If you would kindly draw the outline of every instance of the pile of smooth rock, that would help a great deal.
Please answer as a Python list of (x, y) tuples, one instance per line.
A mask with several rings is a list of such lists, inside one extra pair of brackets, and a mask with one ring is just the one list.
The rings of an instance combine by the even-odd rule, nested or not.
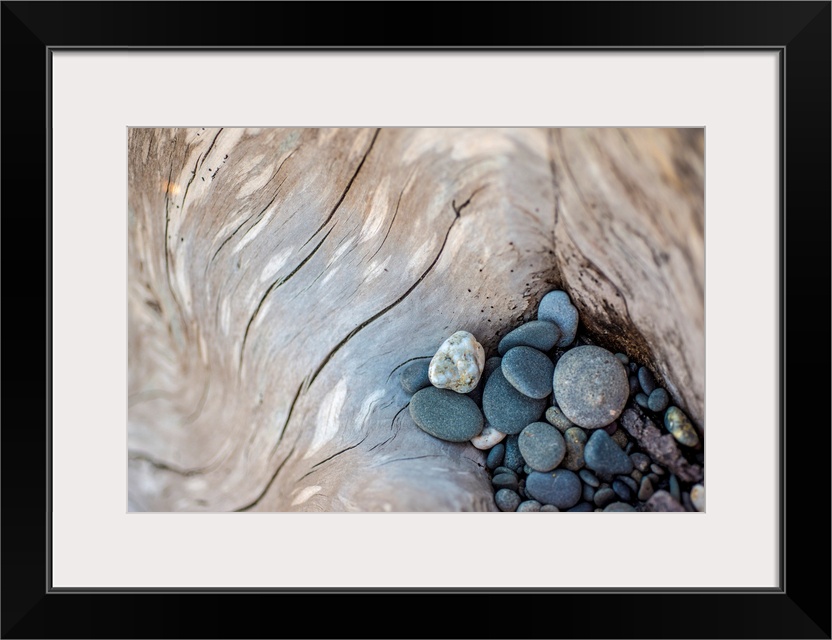
[(408, 408), (415, 423), (428, 434), (449, 442), (468, 442), (487, 453), (486, 464), (495, 493), (495, 505), (502, 511), (632, 512), (637, 511), (704, 511), (704, 459), (700, 433), (645, 366), (639, 366), (622, 353), (613, 353), (578, 336), (579, 314), (565, 291), (551, 291), (541, 299), (536, 320), (528, 321), (501, 338), (497, 355), (487, 358), (483, 348), (471, 333), (458, 330), (443, 343), (432, 358), (413, 361), (401, 370), (400, 383), (412, 397)]

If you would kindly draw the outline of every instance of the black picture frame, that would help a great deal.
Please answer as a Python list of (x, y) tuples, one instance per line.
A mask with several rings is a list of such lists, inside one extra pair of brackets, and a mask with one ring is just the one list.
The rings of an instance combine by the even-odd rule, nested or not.
[[(0, 632), (3, 638), (430, 637), (717, 638), (830, 638), (830, 432), (827, 412), (830, 296), (830, 2), (751, 2), (367, 3), (207, 2), (2, 2), (2, 245), (3, 357), (2, 368), (2, 539)], [(780, 588), (770, 589), (644, 591), (640, 590), (345, 590), (272, 591), (268, 590), (53, 590), (49, 577), (51, 374), (51, 301), (50, 92), (51, 52), (65, 48), (99, 50), (134, 48), (207, 50), (213, 48), (503, 49), (734, 50), (766, 49), (779, 52), (781, 85), (780, 347), (781, 379), (781, 541)], [(754, 489), (751, 475), (737, 494)]]

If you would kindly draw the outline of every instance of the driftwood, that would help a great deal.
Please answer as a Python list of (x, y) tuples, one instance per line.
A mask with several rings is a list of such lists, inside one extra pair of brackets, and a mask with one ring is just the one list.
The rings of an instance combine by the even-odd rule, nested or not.
[(699, 428), (704, 427), (704, 254), (703, 131), (694, 129), (134, 129), (129, 132), (129, 508), (162, 511), (441, 511), (496, 510), (482, 452), (469, 444), (444, 443), (420, 431), (411, 420), (397, 374), (403, 362), (430, 355), (451, 332), (470, 330), (490, 353), (501, 336), (535, 313), (540, 296), (556, 287), (567, 290), (581, 313), (581, 333), (648, 366)]

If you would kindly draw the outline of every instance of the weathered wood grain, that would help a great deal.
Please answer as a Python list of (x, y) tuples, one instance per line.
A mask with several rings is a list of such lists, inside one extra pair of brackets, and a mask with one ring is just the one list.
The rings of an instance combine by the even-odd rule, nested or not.
[(421, 432), (410, 419), (396, 371), (405, 361), (428, 356), (456, 329), (472, 331), (489, 351), (516, 324), (533, 316), (541, 295), (554, 288), (566, 287), (581, 312), (583, 326), (598, 342), (627, 352), (652, 366), (677, 402), (701, 426), (704, 403), (704, 346), (703, 155), (701, 130), (391, 129), (132, 129), (129, 134), (129, 485), (131, 505), (144, 510), (395, 511), (495, 510), (482, 452), (469, 445), (444, 443)]

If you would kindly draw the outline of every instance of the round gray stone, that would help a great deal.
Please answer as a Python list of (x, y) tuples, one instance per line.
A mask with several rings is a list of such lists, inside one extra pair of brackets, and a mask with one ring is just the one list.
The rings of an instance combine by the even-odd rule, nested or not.
[(617, 497), (613, 489), (609, 487), (602, 487), (595, 492), (594, 501), (595, 505), (603, 508), (612, 502), (617, 500)]
[(516, 510), (518, 512), (540, 512), (542, 504), (536, 500), (527, 500), (519, 504)]
[(562, 461), (566, 453), (566, 446), (564, 438), (556, 428), (547, 423), (541, 422), (535, 422), (525, 427), (519, 435), (518, 442), (521, 454), (529, 467), (534, 471), (546, 472), (555, 469)]
[(467, 396), (450, 390), (429, 386), (418, 391), (412, 396), (409, 408), (410, 414), (414, 421), (422, 430), (439, 439), (452, 442), (466, 442), (482, 432), (484, 424), (483, 415), (476, 403)]
[(516, 492), (519, 488), (519, 483), (517, 477), (512, 474), (503, 473), (494, 476), (492, 480), (492, 484), (496, 491), (503, 488), (510, 489)]
[(553, 322), (560, 329), (561, 337), (555, 345), (562, 348), (569, 346), (575, 339), (579, 322), (579, 313), (572, 303), (567, 293), (563, 291), (552, 291), (543, 296), (539, 304), (537, 316), (538, 320)]
[(575, 473), (567, 470), (557, 469), (549, 472), (534, 472), (527, 477), (526, 484), (526, 492), (533, 498), (544, 504), (551, 504), (561, 509), (567, 509), (575, 505), (580, 499), (582, 491), (581, 481)]
[(544, 353), (529, 346), (517, 346), (507, 351), (502, 359), (501, 370), (507, 381), (523, 395), (536, 399), (545, 399), (553, 392), (552, 382), (554, 371), (554, 365), (549, 357)]
[(558, 407), (552, 406), (547, 409), (545, 413), (545, 417), (548, 422), (563, 432), (575, 426), (563, 413)]
[(492, 373), (487, 382), (483, 394), (483, 412), (490, 425), (496, 430), (510, 435), (517, 434), (529, 424), (538, 420), (547, 405), (546, 399), (537, 399), (528, 397), (520, 392), (508, 382), (502, 372), (502, 366)]
[(669, 404), (670, 398), (668, 392), (663, 388), (659, 387), (649, 394), (647, 401), (647, 405), (650, 410), (656, 412), (661, 412), (665, 410)]
[(592, 345), (586, 345), (571, 349), (562, 356), (555, 367), (553, 379), (553, 389), (558, 406), (570, 421), (581, 427), (595, 429), (608, 425), (619, 417), (629, 397), (629, 388), (626, 370), (620, 361), (608, 350)]
[(545, 504), (541, 506), (540, 511), (543, 512), (558, 512), (561, 510), (556, 507), (557, 506)]
[(518, 346), (528, 346), (543, 351), (548, 351), (556, 345), (561, 336), (561, 332), (557, 325), (551, 322), (543, 320), (533, 320), (521, 325), (503, 337), (498, 345), (498, 353), (502, 356), (512, 348)]
[(604, 430), (600, 429), (593, 432), (584, 448), (584, 456), (587, 467), (600, 474), (608, 475), (629, 474), (633, 468), (633, 464), (630, 458)]
[(504, 463), (503, 462), (505, 452), (505, 443), (500, 442), (489, 450), (486, 459), (486, 467), (492, 471)]
[(615, 502), (610, 504), (604, 508), (604, 512), (633, 512), (637, 510), (634, 507), (624, 502)]
[(431, 385), (428, 374), (430, 362), (430, 357), (425, 359), (414, 361), (405, 366), (400, 373), (400, 383), (402, 387), (407, 393), (412, 394), (421, 389)]
[(650, 395), (656, 387), (655, 379), (651, 371), (647, 367), (643, 366), (638, 370), (638, 379), (641, 387), (645, 394)]
[(507, 512), (515, 512), (521, 502), (521, 497), (514, 491), (506, 488), (497, 490), (495, 497), (495, 502), (500, 511)]

